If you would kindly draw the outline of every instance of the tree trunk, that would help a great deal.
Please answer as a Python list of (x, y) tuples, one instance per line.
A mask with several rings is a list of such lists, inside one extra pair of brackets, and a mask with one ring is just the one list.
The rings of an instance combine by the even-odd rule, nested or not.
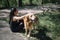
[(7, 7), (10, 7), (9, 0), (6, 0), (7, 4), (6, 3)]
[(42, 3), (43, 5), (43, 0), (42, 1), (41, 5)]
[(32, 4), (32, 0), (29, 0), (30, 4), (31, 6)]
[(18, 0), (15, 0), (16, 4), (15, 2), (16, 7), (18, 7)]
[(22, 0), (19, 0), (18, 3), (19, 3), (19, 7), (22, 6)]

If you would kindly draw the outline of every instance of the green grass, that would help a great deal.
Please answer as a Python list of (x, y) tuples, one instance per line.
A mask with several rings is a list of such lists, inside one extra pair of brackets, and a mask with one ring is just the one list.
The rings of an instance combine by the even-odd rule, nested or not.
[[(40, 39), (47, 40), (52, 40), (50, 39), (55, 40), (60, 40), (60, 12), (54, 12), (48, 13), (50, 12), (46, 12), (42, 15), (43, 14), (37, 14), (38, 18), (39, 18), (39, 22), (37, 26), (38, 29), (32, 31), (32, 32), (31, 36), (36, 38), (40, 40)], [(6, 19), (0, 19), (7, 22), (9, 21), (7, 19), (9, 18), (4, 18)], [(43, 39), (42, 37), (43, 35)], [(23, 32), (23, 34), (24, 34), (24, 33)]]
[(46, 13), (42, 15), (40, 14), (36, 15), (39, 17), (39, 27), (41, 28), (45, 28), (49, 31), (46, 32), (47, 37), (48, 36), (52, 38), (50, 39), (57, 40), (58, 37), (60, 37), (60, 16), (59, 12), (52, 12), (54, 13), (44, 12)]
[(6, 18), (4, 18), (0, 19), (0, 20), (5, 21), (8, 23), (9, 21), (8, 17)]

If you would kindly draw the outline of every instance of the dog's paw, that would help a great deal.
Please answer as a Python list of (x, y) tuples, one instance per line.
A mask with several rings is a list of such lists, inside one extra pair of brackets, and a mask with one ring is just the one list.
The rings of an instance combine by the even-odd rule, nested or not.
[(33, 26), (32, 29), (34, 29)]
[(27, 35), (27, 37), (30, 37), (30, 35)]

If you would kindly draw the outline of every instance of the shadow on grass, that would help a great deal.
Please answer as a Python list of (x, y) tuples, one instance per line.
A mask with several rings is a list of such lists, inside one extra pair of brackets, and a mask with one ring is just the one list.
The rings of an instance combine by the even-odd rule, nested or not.
[(9, 24), (4, 20), (0, 20), (0, 28), (4, 28), (9, 26)]
[[(31, 36), (38, 39), (39, 40), (52, 40), (52, 38), (50, 38), (50, 37), (46, 35), (47, 30), (48, 32), (47, 28), (43, 27), (42, 29), (37, 29), (38, 33), (34, 34), (31, 34)], [(20, 32), (21, 33), (25, 33), (25, 30), (24, 29), (20, 29), (19, 33)]]
[(0, 25), (0, 28), (5, 28), (5, 26), (4, 25)]
[(30, 36), (35, 37), (40, 40), (52, 40), (50, 37), (46, 36), (46, 32), (48, 31), (47, 28), (43, 27), (43, 29), (38, 29), (37, 28), (38, 32), (37, 34), (33, 34)]

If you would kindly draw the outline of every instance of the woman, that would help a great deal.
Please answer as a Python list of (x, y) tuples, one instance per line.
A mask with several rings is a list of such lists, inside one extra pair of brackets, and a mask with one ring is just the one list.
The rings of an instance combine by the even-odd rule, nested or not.
[(12, 32), (19, 32), (22, 28), (23, 30), (24, 25), (23, 21), (20, 16), (19, 18), (18, 15), (18, 10), (16, 8), (12, 8), (12, 9), (9, 16), (9, 21), (10, 27)]

